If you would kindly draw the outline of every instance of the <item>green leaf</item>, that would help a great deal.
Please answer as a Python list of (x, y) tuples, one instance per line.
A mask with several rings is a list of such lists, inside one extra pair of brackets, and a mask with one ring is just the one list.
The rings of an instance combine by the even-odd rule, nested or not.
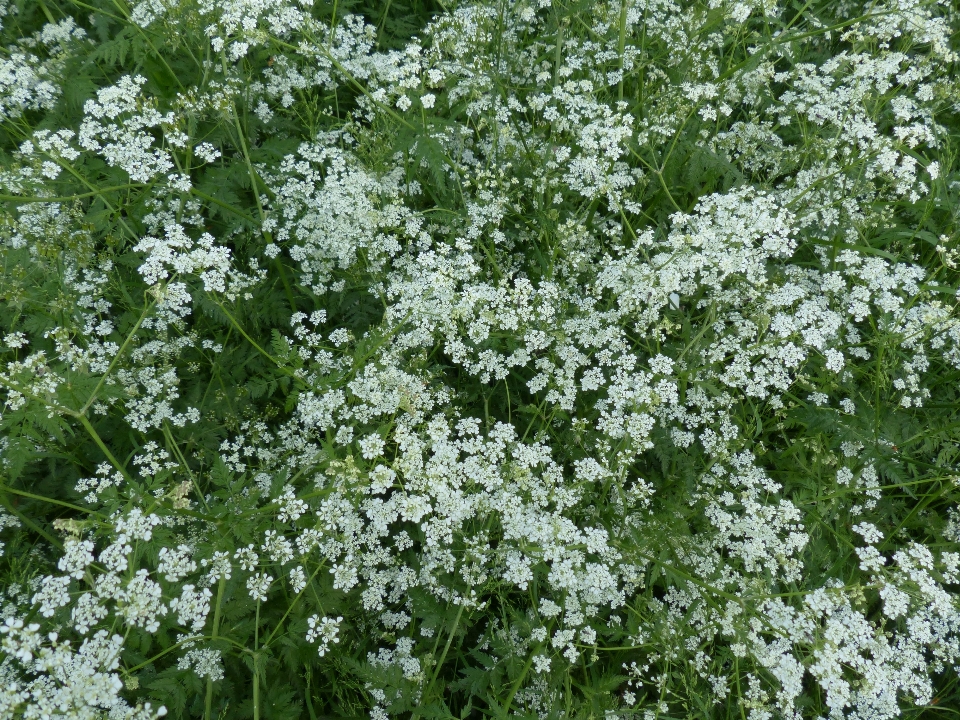
[(181, 680), (178, 676), (182, 671), (173, 670), (163, 673), (155, 680), (146, 685), (151, 691), (151, 696), (167, 708), (168, 712), (174, 717), (180, 717), (186, 708), (187, 692)]
[(228, 487), (233, 483), (234, 475), (222, 458), (218, 455), (210, 471), (210, 478), (214, 485), (220, 487)]

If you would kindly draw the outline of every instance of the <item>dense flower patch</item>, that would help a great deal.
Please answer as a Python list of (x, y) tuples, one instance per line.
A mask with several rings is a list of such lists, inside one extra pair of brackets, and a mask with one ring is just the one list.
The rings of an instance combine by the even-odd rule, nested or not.
[(951, 0), (777, 3), (767, 0), (493, 0), (395, 3), (306, 0), (0, 0), (0, 502), (0, 717), (51, 718), (632, 718), (931, 718), (960, 707), (960, 312), (960, 9)]

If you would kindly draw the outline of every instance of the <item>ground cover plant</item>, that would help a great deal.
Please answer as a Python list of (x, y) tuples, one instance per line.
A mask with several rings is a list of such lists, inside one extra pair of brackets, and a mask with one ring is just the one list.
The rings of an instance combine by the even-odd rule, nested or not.
[(950, 0), (434, 0), (0, 0), (0, 542), (0, 718), (508, 718), (931, 718), (960, 716), (960, 312), (960, 56), (960, 8)]

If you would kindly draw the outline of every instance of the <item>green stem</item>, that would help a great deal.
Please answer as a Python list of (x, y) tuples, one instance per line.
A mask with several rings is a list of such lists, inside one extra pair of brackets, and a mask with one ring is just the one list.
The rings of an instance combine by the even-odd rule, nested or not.
[(255, 629), (255, 646), (253, 656), (253, 716), (254, 720), (259, 720), (259, 662), (260, 658), (259, 647), (259, 629), (260, 607), (260, 602), (258, 599), (256, 608)]
[(205, 508), (209, 513), (210, 509), (203, 493), (200, 488), (196, 477), (190, 468), (179, 448), (166, 421), (165, 420), (162, 426), (162, 431), (167, 441), (179, 462), (189, 476), (194, 487)]
[(618, 49), (620, 77), (618, 84), (618, 101), (623, 101), (623, 90), (624, 80), (623, 76), (624, 68), (624, 59), (626, 32), (627, 6), (627, 0), (621, 0), (621, 5), (619, 21), (619, 36)]
[[(218, 583), (217, 597), (214, 611), (213, 630), (213, 635), (217, 636), (219, 632), (222, 598), (225, 585), (225, 578), (221, 576)], [(204, 720), (212, 720), (212, 711), (213, 683), (212, 679), (208, 675), (206, 686)]]
[(226, 310), (222, 302), (214, 300), (240, 334), (259, 352), (265, 357), (275, 364), (278, 368), (292, 375), (288, 368), (285, 367), (282, 362), (272, 356), (247, 334), (230, 312)]
[(102, 188), (96, 191), (64, 196), (54, 196), (50, 197), (30, 196), (0, 194), (0, 201), (14, 203), (64, 202), (96, 196), (101, 193), (142, 187), (142, 184), (124, 184)]
[(7, 511), (16, 516), (21, 522), (24, 525), (41, 536), (54, 546), (62, 550), (63, 546), (58, 539), (23, 514), (14, 506), (9, 501), (5, 493), (0, 492), (0, 503), (5, 507)]
[(158, 659), (186, 644), (191, 643), (201, 638), (203, 636), (188, 636), (177, 643), (165, 649), (156, 655), (131, 668), (126, 669), (126, 673), (132, 673), (152, 663)]
[[(426, 688), (418, 704), (418, 708), (426, 700), (440, 673), (443, 663), (451, 645), (465, 606), (461, 604), (453, 624), (448, 635), (447, 641), (434, 669), (431, 679)], [(419, 716), (419, 712), (415, 709), (411, 716), (411, 720), (416, 720)]]
[(176, 645), (172, 646), (155, 656), (137, 665), (127, 669), (128, 673), (134, 672), (150, 664), (164, 655), (186, 643), (199, 640), (223, 641), (233, 645), (241, 652), (249, 652), (243, 645), (229, 638), (216, 635), (209, 636), (194, 635), (185, 638)]
[(328, 37), (327, 42), (328, 46), (332, 44), (336, 25), (337, 21), (338, 0), (334, 0), (333, 4), (330, 28), (328, 33)]
[(96, 386), (81, 409), (76, 413), (82, 417), (95, 401), (98, 394), (109, 376), (122, 356), (151, 309), (152, 309), (156, 301), (149, 301), (135, 324), (128, 334), (120, 348), (111, 361), (106, 371), (101, 377)]
[(55, 24), (55, 20), (49, 9), (43, 0), (39, 0), (39, 3), (42, 10), (49, 23)]
[(191, 187), (190, 193), (207, 201), (215, 204), (222, 208), (227, 210), (246, 220), (255, 226), (256, 220), (245, 213), (235, 208), (231, 205), (203, 192)]
[(305, 591), (307, 586), (311, 584), (320, 570), (327, 565), (325, 562), (320, 562), (308, 582), (289, 605), (286, 611), (264, 643), (264, 647), (268, 646), (282, 625), (284, 621), (293, 609), (302, 595)]
[(179, 76), (173, 70), (165, 59), (153, 43), (150, 38), (142, 27), (136, 23), (131, 21), (129, 8), (122, 4), (117, 0), (113, 0), (113, 3), (122, 14), (129, 25), (135, 28), (149, 46), (157, 58), (164, 66), (172, 78), (177, 84), (182, 92), (186, 92), (186, 89), (182, 83)]
[[(272, 242), (271, 234), (262, 229), (262, 225), (266, 218), (260, 199), (258, 184), (259, 178), (254, 169), (243, 129), (235, 106), (231, 103), (230, 110), (234, 125), (238, 134), (238, 141), (240, 145), (251, 182), (251, 186), (261, 223), (261, 231), (268, 242)], [(225, 75), (226, 73), (226, 62), (225, 55), (221, 54)]]
[(532, 664), (535, 653), (535, 651), (531, 651), (530, 655), (528, 658), (520, 675), (514, 683), (511, 688), (504, 704), (503, 711), (503, 718), (507, 718), (509, 715), (509, 710), (513, 700), (528, 672)]
[(111, 212), (116, 216), (119, 223), (129, 234), (132, 239), (137, 240), (138, 236), (126, 222), (120, 214), (119, 210), (115, 207), (103, 197), (104, 190), (99, 189), (74, 169), (71, 164), (52, 155), (48, 154), (49, 158), (76, 178), (83, 184), (91, 190), (92, 194), (99, 196), (101, 200)]
[(80, 0), (68, 0), (72, 4), (113, 19), (119, 22), (123, 22), (127, 21), (127, 18), (111, 13), (99, 7), (96, 7)]
[(289, 304), (293, 313), (296, 313), (298, 309), (296, 303), (291, 287), (282, 263), (279, 256), (273, 259), (273, 263), (277, 269), (279, 275)]
[(271, 355), (265, 350), (248, 335), (228, 310), (224, 307), (222, 303), (214, 299), (217, 304), (241, 335), (259, 352), (279, 367), (282, 367), (282, 363)]
[(122, 475), (127, 482), (132, 482), (124, 468), (114, 456), (99, 435), (88, 419), (83, 414), (77, 414), (77, 418), (87, 431), (88, 433), (104, 454), (113, 467)]
[(97, 511), (85, 508), (66, 502), (48, 497), (31, 493), (26, 491), (16, 489), (0, 483), (0, 493), (5, 492), (24, 497), (37, 500), (44, 502), (61, 506), (79, 512), (101, 516), (103, 516)]

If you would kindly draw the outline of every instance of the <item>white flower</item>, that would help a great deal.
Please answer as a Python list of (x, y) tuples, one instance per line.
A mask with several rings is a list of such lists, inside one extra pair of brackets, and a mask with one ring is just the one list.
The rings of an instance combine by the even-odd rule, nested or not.
[(295, 492), (292, 486), (286, 485), (283, 490), (283, 494), (279, 500), (280, 506), (277, 516), (280, 522), (294, 522), (300, 518), (307, 510), (307, 504), (295, 496)]
[(853, 531), (861, 535), (868, 544), (875, 544), (883, 540), (883, 534), (873, 524), (866, 522), (862, 522), (859, 524), (852, 526)]
[(224, 673), (220, 651), (213, 649), (191, 649), (178, 661), (178, 669), (183, 670), (192, 668), (199, 678), (205, 677), (214, 682), (223, 679)]
[(115, 528), (118, 535), (118, 542), (120, 542), (120, 538), (125, 538), (124, 542), (128, 540), (132, 540), (149, 541), (152, 537), (152, 529), (160, 523), (160, 519), (156, 514), (152, 514), (145, 516), (140, 508), (134, 508), (126, 516), (117, 520), (115, 524)]
[(300, 594), (306, 586), (306, 578), (302, 566), (297, 566), (291, 570), (289, 574), (291, 587), (294, 593)]
[(376, 434), (372, 434), (364, 437), (359, 441), (362, 457), (366, 459), (373, 459), (382, 456), (384, 448), (384, 442), (382, 437)]
[(205, 588), (195, 592), (196, 588), (191, 583), (183, 586), (180, 597), (170, 601), (170, 610), (178, 615), (177, 622), (183, 626), (189, 626), (193, 632), (201, 632), (210, 609), (211, 590)]
[(32, 597), (32, 604), (40, 606), (39, 611), (44, 617), (51, 617), (57, 608), (67, 605), (70, 600), (67, 590), (70, 583), (70, 577), (43, 576), (40, 585), (41, 590)]
[(554, 617), (559, 614), (562, 608), (550, 600), (543, 597), (540, 602), (539, 611), (542, 616), (546, 618)]
[(284, 537), (273, 530), (266, 530), (264, 540), (261, 550), (269, 557), (271, 561), (283, 565), (293, 559), (294, 555), (292, 544)]
[(74, 539), (68, 539), (64, 544), (63, 555), (59, 561), (57, 566), (60, 570), (77, 579), (81, 579), (87, 566), (94, 561), (94, 557), (92, 551), (94, 547), (93, 543), (88, 540), (81, 541)]
[(147, 571), (142, 569), (136, 572), (119, 595), (121, 613), (128, 623), (142, 628), (151, 633), (156, 632), (159, 628), (159, 622), (158, 618), (166, 614), (167, 610), (162, 601), (162, 591), (159, 584), (149, 579)]
[(108, 612), (107, 608), (101, 605), (98, 600), (97, 596), (91, 593), (84, 593), (76, 601), (71, 611), (71, 622), (77, 632), (83, 635), (87, 634), (92, 626), (107, 616)]
[(354, 430), (353, 426), (343, 425), (338, 428), (338, 430), (333, 440), (339, 445), (347, 445), (352, 441), (354, 434)]
[(4, 336), (3, 341), (6, 346), (10, 348), (17, 349), (24, 347), (28, 344), (25, 334), (22, 332), (13, 332)]
[(234, 554), (234, 558), (238, 560), (241, 569), (248, 572), (254, 571), (259, 562), (259, 557), (257, 553), (254, 549), (254, 545), (250, 544), (245, 548), (238, 549)]
[(185, 545), (179, 545), (176, 549), (162, 548), (159, 554), (159, 561), (157, 569), (168, 582), (176, 582), (196, 570), (198, 565), (192, 559), (193, 549)]
[(226, 580), (232, 578), (232, 567), (230, 561), (229, 553), (221, 551), (216, 551), (211, 559), (205, 558), (201, 560), (201, 565), (205, 568), (210, 568), (204, 577), (203, 584), (209, 586), (221, 579)]
[(336, 618), (326, 617), (321, 618), (315, 614), (308, 618), (308, 624), (309, 628), (306, 637), (307, 642), (313, 643), (318, 640), (318, 653), (321, 657), (324, 656), (330, 645), (338, 643), (339, 626), (343, 619), (342, 615)]
[(842, 353), (834, 349), (829, 349), (825, 352), (826, 362), (826, 367), (834, 373), (840, 373), (844, 367), (844, 357)]
[(221, 156), (220, 151), (216, 149), (213, 145), (207, 142), (202, 142), (194, 148), (195, 153), (204, 163), (211, 163)]
[(252, 599), (264, 603), (267, 599), (267, 591), (274, 579), (269, 575), (261, 572), (248, 578), (246, 586)]
[(383, 493), (395, 484), (396, 480), (396, 473), (391, 469), (383, 465), (378, 465), (369, 474), (370, 482), (369, 493), (374, 495)]

